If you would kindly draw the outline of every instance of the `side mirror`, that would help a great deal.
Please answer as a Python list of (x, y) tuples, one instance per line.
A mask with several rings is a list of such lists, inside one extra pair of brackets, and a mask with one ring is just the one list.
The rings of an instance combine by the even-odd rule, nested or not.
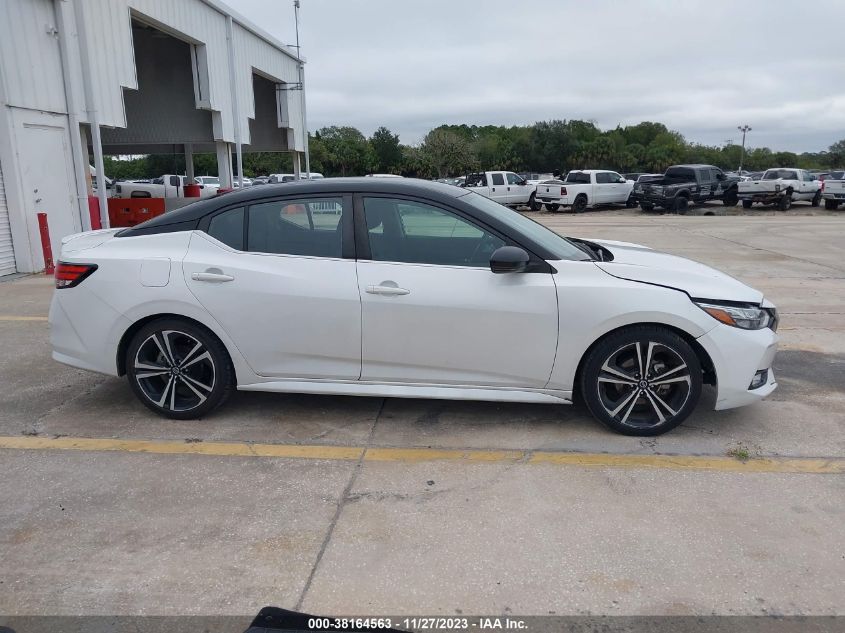
[(718, 173), (717, 176), (717, 180), (725, 180), (726, 177), (724, 173)]
[(527, 181), (526, 180), (522, 180), (517, 183), (521, 186), (525, 186), (527, 183)]
[(490, 268), (492, 272), (498, 274), (523, 272), (526, 269), (530, 258), (527, 252), (522, 248), (511, 246), (503, 246), (493, 252), (490, 259)]

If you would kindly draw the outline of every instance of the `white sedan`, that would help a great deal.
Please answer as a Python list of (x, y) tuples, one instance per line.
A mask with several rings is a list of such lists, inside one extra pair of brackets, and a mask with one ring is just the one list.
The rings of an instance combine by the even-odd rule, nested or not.
[(95, 231), (67, 237), (63, 243), (50, 315), (53, 357), (63, 364), (123, 377), (143, 404), (161, 415), (182, 419), (206, 416), (235, 390), (569, 404), (577, 391), (595, 417), (619, 433), (656, 436), (680, 424), (695, 408), (704, 382), (717, 386), (716, 410), (754, 403), (776, 389), (772, 366), (777, 344), (775, 307), (759, 292), (708, 266), (629, 243), (564, 238), (529, 219), (467, 189), (417, 180), (357, 178), (257, 187), (198, 202), (129, 229)]

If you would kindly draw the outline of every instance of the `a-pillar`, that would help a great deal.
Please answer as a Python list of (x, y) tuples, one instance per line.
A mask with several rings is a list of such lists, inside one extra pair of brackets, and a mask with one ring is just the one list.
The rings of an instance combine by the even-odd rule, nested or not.
[(233, 188), (233, 176), (231, 156), (231, 148), (229, 143), (225, 142), (216, 142), (216, 148), (218, 171), (218, 175), (221, 188)]

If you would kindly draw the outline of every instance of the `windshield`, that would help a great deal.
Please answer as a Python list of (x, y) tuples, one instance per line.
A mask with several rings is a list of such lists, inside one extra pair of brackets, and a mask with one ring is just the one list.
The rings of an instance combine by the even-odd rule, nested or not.
[(592, 259), (585, 256), (585, 252), (573, 244), (568, 240), (537, 222), (488, 198), (474, 192), (468, 192), (466, 196), (461, 196), (461, 200), (470, 204), (476, 208), (489, 214), (505, 224), (516, 232), (527, 236), (551, 253), (552, 259), (561, 260), (577, 260), (582, 261)]

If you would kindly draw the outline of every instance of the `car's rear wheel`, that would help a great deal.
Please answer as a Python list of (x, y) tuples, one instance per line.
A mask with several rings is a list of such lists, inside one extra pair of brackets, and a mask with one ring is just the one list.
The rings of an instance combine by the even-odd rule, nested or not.
[(748, 209), (752, 208), (753, 204), (753, 200), (742, 200), (742, 205), (744, 209)]
[(582, 213), (586, 211), (588, 204), (588, 200), (585, 194), (581, 194), (576, 197), (572, 206), (572, 210), (576, 213)]
[(143, 404), (160, 415), (176, 419), (194, 419), (209, 413), (226, 400), (235, 387), (235, 373), (226, 349), (216, 336), (205, 329), (186, 320), (167, 318), (152, 321), (141, 328), (133, 337), (126, 351), (126, 368), (131, 389)]
[(700, 397), (702, 382), (702, 372), (698, 357), (686, 341), (670, 330), (657, 326), (644, 325), (627, 328), (612, 334), (599, 342), (589, 353), (582, 368), (580, 386), (581, 396), (594, 417), (615, 431), (626, 435), (649, 436), (662, 434), (678, 426), (694, 409)]
[(546, 203), (545, 206), (548, 212), (556, 212), (559, 210), (560, 206), (559, 204), (552, 204)]
[(815, 194), (811, 201), (811, 206), (814, 207), (818, 207), (820, 204), (822, 197), (821, 191), (820, 190), (815, 193)]

